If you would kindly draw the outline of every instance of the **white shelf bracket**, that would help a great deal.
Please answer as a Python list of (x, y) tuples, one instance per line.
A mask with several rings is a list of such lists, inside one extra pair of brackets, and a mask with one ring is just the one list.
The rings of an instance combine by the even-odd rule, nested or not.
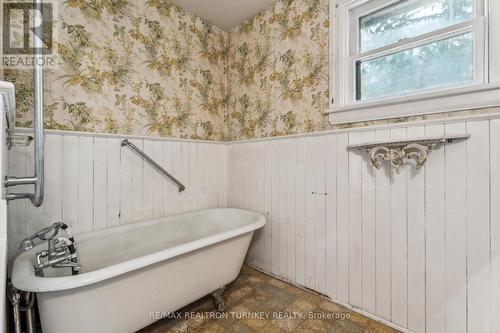
[(375, 168), (380, 169), (383, 161), (389, 161), (393, 170), (399, 175), (402, 165), (412, 159), (415, 160), (417, 169), (420, 169), (425, 163), (431, 151), (439, 145), (459, 140), (469, 139), (470, 134), (460, 134), (458, 135), (449, 135), (434, 137), (426, 137), (401, 140), (397, 140), (377, 141), (351, 145), (346, 146), (349, 149), (358, 149), (365, 152), (369, 155), (371, 163)]

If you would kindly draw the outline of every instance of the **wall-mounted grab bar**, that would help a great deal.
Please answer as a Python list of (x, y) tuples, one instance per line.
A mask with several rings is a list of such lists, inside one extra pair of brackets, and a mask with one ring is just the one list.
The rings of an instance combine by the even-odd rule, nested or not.
[[(34, 189), (33, 193), (9, 193), (6, 197), (7, 200), (25, 199), (30, 199), (34, 206), (38, 207), (42, 205), (44, 193), (44, 121), (43, 98), (43, 43), (41, 39), (43, 35), (43, 24), (39, 24), (36, 28), (36, 35), (40, 38), (34, 38), (34, 70), (33, 74), (34, 80), (34, 171), (35, 175), (32, 177), (5, 177), (4, 186), (7, 187), (21, 185), (34, 185)], [(42, 0), (34, 0), (35, 10), (35, 15), (38, 15), (39, 21), (42, 22)]]
[(145, 153), (141, 150), (135, 145), (128, 140), (126, 139), (125, 139), (121, 141), (121, 146), (128, 146), (143, 158), (156, 169), (167, 177), (178, 186), (179, 190), (179, 192), (181, 192), (185, 190), (185, 186), (178, 180), (168, 172), (156, 162)]

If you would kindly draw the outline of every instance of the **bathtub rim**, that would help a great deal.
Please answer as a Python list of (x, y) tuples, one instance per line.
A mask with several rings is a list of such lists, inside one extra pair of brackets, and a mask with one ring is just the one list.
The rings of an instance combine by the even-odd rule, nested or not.
[(98, 233), (103, 234), (131, 230), (160, 223), (166, 219), (171, 220), (213, 212), (223, 212), (233, 211), (254, 217), (255, 221), (247, 225), (207, 237), (182, 244), (169, 248), (92, 271), (73, 276), (53, 277), (39, 277), (35, 275), (35, 271), (32, 261), (32, 255), (47, 245), (42, 243), (29, 250), (18, 255), (13, 262), (11, 278), (13, 286), (20, 290), (31, 292), (49, 292), (73, 289), (86, 286), (110, 279), (179, 256), (252, 232), (261, 228), (267, 223), (264, 215), (248, 210), (232, 208), (216, 208), (195, 211), (156, 219), (152, 219), (124, 225), (113, 226), (109, 228), (77, 235), (82, 239), (96, 238)]

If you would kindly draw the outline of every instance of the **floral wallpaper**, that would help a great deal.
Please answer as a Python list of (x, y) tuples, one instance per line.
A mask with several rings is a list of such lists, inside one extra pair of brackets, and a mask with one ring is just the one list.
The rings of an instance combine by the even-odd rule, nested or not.
[(228, 78), (229, 100), (228, 111), (225, 117), (226, 135), (229, 140), (285, 135), (325, 130), (330, 128), (327, 115), (323, 112), (328, 106), (328, 45), (329, 19), (328, 0), (279, 0), (276, 5), (255, 16), (229, 32), (229, 54), (226, 70)]
[[(139, 1), (69, 0), (60, 3), (60, 30), (58, 48), (62, 62), (57, 69), (45, 71), (45, 90), (46, 128), (53, 129), (218, 140), (233, 140), (316, 131), (329, 128), (327, 116), (322, 113), (328, 104), (328, 0), (279, 0), (277, 4), (230, 31), (226, 32), (171, 4), (169, 0), (151, 0)], [(32, 105), (31, 70), (4, 70), (4, 79), (16, 83), (18, 99), (18, 126), (28, 127), (32, 126)]]
[[(66, 0), (59, 3), (61, 29), (58, 47), (62, 62), (56, 70), (45, 70), (45, 128), (68, 130), (214, 140), (237, 140), (322, 131), (332, 128), (324, 111), (328, 106), (328, 85), (329, 0), (278, 0), (276, 4), (229, 31), (224, 31), (171, 4), (170, 0)], [(32, 126), (32, 71), (4, 70), (4, 79), (16, 83), (18, 105), (17, 126), (28, 127)], [(495, 108), (340, 125), (340, 129), (468, 114), (496, 112), (499, 108)]]
[[(121, 0), (68, 0), (59, 2), (60, 22), (60, 31), (57, 45), (61, 61), (57, 69), (45, 71), (45, 92), (46, 128), (68, 130), (218, 140), (224, 140), (224, 115), (228, 101), (224, 66), (227, 50), (225, 32), (171, 4), (168, 0), (147, 0), (143, 1)], [(4, 70), (4, 79), (16, 83), (18, 103), (17, 126), (28, 127), (32, 126), (32, 105), (31, 70)]]

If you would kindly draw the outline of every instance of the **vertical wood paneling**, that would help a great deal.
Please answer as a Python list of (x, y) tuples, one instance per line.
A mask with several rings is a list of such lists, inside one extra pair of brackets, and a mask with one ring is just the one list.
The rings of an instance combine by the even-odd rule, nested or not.
[[(245, 200), (247, 189), (248, 191), (245, 174), (247, 167), (246, 161), (248, 157), (246, 153), (247, 151), (248, 144), (244, 144), (243, 150), (238, 153), (238, 168), (244, 172), (238, 175), (239, 180), (238, 183), (236, 201), (239, 207), (245, 206)], [(276, 216), (279, 216), (279, 210), (276, 210)], [(279, 262), (276, 259), (275, 263), (277, 266)], [(277, 245), (275, 249), (279, 249), (279, 245)], [(277, 183), (280, 180), (277, 178)], [(279, 238), (278, 241), (279, 243)]]
[[(380, 170), (376, 170), (376, 174), (375, 178), (376, 184), (376, 261), (376, 314), (384, 319), (390, 320), (391, 316), (391, 225), (390, 221), (391, 205), (390, 195), (391, 191), (391, 169), (386, 162)], [(390, 138), (390, 130), (376, 130), (376, 140), (386, 140)]]
[(225, 145), (217, 145), (212, 147), (215, 154), (216, 167), (217, 189), (218, 207), (222, 208), (227, 207), (227, 176), (228, 172), (227, 165), (227, 150)]
[(227, 204), (228, 207), (235, 207), (234, 199), (234, 195), (236, 183), (236, 174), (238, 171), (237, 165), (235, 163), (235, 159), (236, 151), (240, 145), (229, 145), (227, 148), (227, 158), (228, 156), (227, 165), (228, 165), (227, 174)]
[[(357, 307), (362, 307), (362, 260), (361, 256), (362, 248), (362, 218), (361, 209), (362, 205), (361, 201), (362, 185), (362, 164), (361, 152), (358, 150), (349, 150), (349, 171), (348, 173), (349, 187), (348, 191), (349, 195), (348, 203), (349, 202), (348, 222), (349, 232), (349, 284), (349, 303)], [(361, 142), (363, 135), (359, 132), (349, 133), (349, 144), (357, 144)]]
[[(256, 154), (256, 145), (251, 142), (248, 146), (246, 156), (246, 162), (244, 166), (244, 174), (246, 191), (245, 202), (245, 207), (253, 211), (257, 210), (256, 209), (256, 194), (257, 188), (255, 180), (256, 172), (255, 164)], [(257, 259), (257, 237), (252, 237), (249, 249), (248, 250), (247, 257), (246, 261), (250, 263), (255, 264)]]
[[(152, 177), (153, 184), (152, 188), (153, 196), (153, 217), (158, 218), (166, 215), (164, 211), (165, 192), (166, 182), (167, 181), (164, 175), (155, 170), (153, 173)], [(164, 151), (164, 143), (161, 141), (152, 141), (152, 158), (160, 164), (166, 171), (166, 160), (167, 156), (165, 156)]]
[(72, 226), (76, 233), (78, 230), (78, 183), (79, 179), (78, 175), (79, 163), (78, 165), (79, 157), (79, 150), (78, 137), (73, 135), (64, 135), (62, 138), (63, 142), (62, 157), (62, 193), (64, 194), (62, 197), (62, 219), (64, 223)]
[[(164, 189), (164, 214), (169, 215), (174, 214), (175, 210), (174, 210), (177, 203), (177, 195), (175, 195), (174, 184), (168, 179), (164, 179), (165, 184)], [(166, 141), (167, 142), (163, 142), (163, 153), (165, 160), (165, 169), (171, 174), (176, 175), (173, 170), (174, 150), (174, 142), (170, 142)]]
[[(495, 298), (500, 292), (493, 280), (500, 270), (496, 260), (499, 234), (494, 223), (494, 208), (500, 192), (494, 178), (500, 179), (494, 165), (500, 128), (499, 121), (489, 132), (488, 121), (471, 123), (451, 123), (446, 125), (412, 126), (387, 129), (338, 132), (326, 135), (255, 142), (254, 144), (273, 147), (264, 163), (264, 193), (271, 201), (263, 210), (276, 219), (288, 219), (295, 213), (295, 231), (289, 225), (271, 220), (273, 242), (280, 239), (269, 251), (262, 245), (262, 258), (272, 255), (274, 265), (266, 268), (264, 260), (253, 257), (252, 263), (272, 273), (327, 294), (339, 302), (344, 302), (416, 332), (494, 332), (498, 325), (495, 318), (498, 307)], [(463, 133), (469, 131), (476, 140), (463, 140), (439, 146), (432, 150), (424, 167), (418, 170), (413, 160), (402, 166), (400, 174), (394, 174), (386, 161), (379, 171), (370, 165), (366, 155), (346, 150), (346, 144), (358, 142)], [(288, 173), (295, 163), (295, 207), (292, 214), (289, 199), (284, 210), (280, 198), (284, 190), (290, 197), (291, 186), (279, 172)], [(291, 249), (295, 250), (295, 277), (282, 272), (282, 263), (290, 260)], [(325, 229), (325, 247), (322, 246), (320, 192), (327, 193), (324, 209)], [(236, 163), (230, 163), (231, 172), (242, 177), (254, 174)], [(296, 141), (296, 158), (283, 155), (283, 151), (291, 152), (288, 143)], [(255, 191), (235, 185), (241, 196), (252, 196)], [(241, 154), (253, 157), (245, 144), (237, 144)], [(283, 235), (295, 232), (294, 245), (290, 244), (290, 236), (284, 244)], [(243, 202), (242, 208), (255, 207), (248, 199)], [(324, 172), (320, 166), (322, 149), (324, 149)], [(471, 323), (471, 316), (481, 316), (480, 322)], [(318, 148), (321, 137), (325, 140), (324, 148)], [(325, 279), (324, 292), (320, 282), (324, 273)], [(319, 268), (324, 259), (325, 272)], [(325, 182), (318, 181), (323, 176)]]
[(209, 191), (210, 187), (213, 186), (212, 179), (216, 177), (210, 177), (210, 174), (214, 174), (215, 172), (212, 161), (210, 159), (210, 152), (209, 150), (210, 146), (205, 144), (201, 144), (198, 148), (198, 158), (201, 160), (205, 160), (208, 162), (204, 165), (200, 164), (197, 165), (198, 167), (199, 184), (198, 199), (199, 207), (210, 207), (210, 201), (215, 199), (216, 202), (218, 198), (213, 198), (213, 196), (210, 196)]
[[(401, 167), (399, 174), (393, 170), (391, 174), (391, 215), (390, 219), (391, 223), (391, 299), (391, 321), (405, 328), (407, 324), (407, 225), (407, 183), (407, 171), (412, 166), (407, 164)], [(391, 139), (406, 139), (406, 128), (391, 129)]]
[[(278, 260), (279, 274), (286, 277), (287, 271), (286, 264), (287, 266), (288, 249), (287, 242), (289, 222), (288, 192), (289, 188), (288, 171), (291, 166), (289, 160), (289, 151), (288, 151), (290, 140), (280, 140), (278, 143), (278, 150), (277, 154), (279, 161), (279, 183), (278, 190), (279, 210), (278, 214), (279, 228), (279, 243), (278, 247), (279, 249)], [(247, 160), (245, 165), (248, 165)], [(247, 154), (246, 157), (250, 157)]]
[(315, 196), (315, 168), (316, 170), (315, 161), (315, 137), (310, 137), (305, 140), (306, 157), (305, 176), (305, 186), (306, 190), (305, 197), (305, 274), (305, 285), (310, 288), (315, 288), (315, 282), (316, 244), (314, 237), (315, 237), (315, 221), (316, 217)]
[(272, 270), (272, 255), (273, 251), (272, 244), (272, 218), (270, 213), (272, 209), (272, 180), (273, 176), (272, 169), (273, 171), (272, 162), (273, 162), (272, 157), (273, 152), (272, 149), (272, 142), (264, 142), (265, 153), (265, 178), (264, 176), (265, 184), (265, 208), (266, 224), (264, 227), (265, 242), (264, 246), (265, 252), (264, 256), (263, 265), (265, 269), (271, 272)]
[[(446, 317), (446, 292), (445, 283), (446, 279), (445, 240), (445, 216), (444, 193), (445, 189), (444, 178), (444, 149), (439, 149), (431, 152), (431, 155), (425, 166), (426, 178), (426, 331), (430, 333), (437, 332), (445, 332), (445, 320), (442, 319)], [(436, 136), (444, 134), (444, 127), (441, 125), (426, 126), (425, 134), (429, 136)]]
[[(225, 164), (225, 161), (219, 161), (221, 155), (219, 151), (219, 147), (212, 145), (206, 145), (208, 149), (208, 156), (205, 156), (203, 160), (209, 161), (210, 165), (208, 169), (207, 178), (207, 186), (206, 192), (209, 197), (207, 203), (208, 207), (221, 207), (222, 201), (224, 200), (222, 196), (225, 191), (225, 185), (221, 185), (220, 178), (224, 178), (225, 168), (221, 168), (221, 164)], [(220, 194), (217, 196), (215, 192)], [(202, 165), (200, 162), (199, 164), (201, 167)], [(215, 178), (214, 175), (218, 175)]]
[[(148, 163), (143, 163), (143, 182), (142, 186), (143, 192), (142, 196), (143, 203), (141, 211), (141, 219), (152, 219), (154, 216), (155, 196), (155, 183), (154, 185), (155, 176), (158, 172)], [(154, 156), (155, 151), (154, 148), (154, 141), (144, 140), (144, 152), (150, 156)], [(161, 164), (159, 159), (155, 161)]]
[[(238, 206), (245, 206), (245, 199), (247, 188), (246, 179), (242, 176), (245, 174), (238, 174), (238, 185), (236, 189), (237, 194), (236, 199)], [(237, 162), (239, 170), (245, 170), (247, 166), (246, 163), (247, 157), (245, 147), (242, 151), (238, 152)], [(278, 218), (279, 214), (278, 208), (275, 212), (276, 218)], [(279, 178), (277, 176), (275, 181), (279, 182)], [(278, 262), (276, 259), (275, 263), (277, 266)], [(277, 156), (276, 153), (277, 149), (274, 153), (275, 156)], [(279, 245), (275, 247), (279, 250)], [(244, 147), (248, 146), (245, 143)], [(279, 242), (279, 239), (276, 240)]]
[[(250, 159), (248, 162), (250, 168), (249, 173), (248, 183), (251, 188), (250, 192), (250, 206), (253, 212), (254, 211), (262, 212), (263, 210), (260, 204), (261, 199), (259, 191), (259, 186), (262, 182), (256, 180), (261, 178), (259, 178), (259, 165), (262, 163), (259, 159), (259, 145), (252, 143), (251, 146), (251, 154), (249, 155)], [(259, 262), (259, 247), (261, 236), (261, 230), (258, 230), (254, 235), (253, 240), (254, 246), (252, 250), (253, 258), (253, 263), (256, 264)]]
[(491, 215), (490, 219), (491, 223), (491, 300), (491, 332), (500, 332), (500, 303), (500, 278), (500, 190), (500, 120), (497, 119), (490, 122), (490, 169), (491, 177), (490, 181), (491, 187)]
[(228, 172), (228, 188), (229, 186), (228, 193), (229, 191), (228, 200), (228, 207), (239, 207), (238, 200), (238, 194), (239, 196), (238, 188), (240, 187), (240, 183), (239, 174), (241, 173), (240, 168), (239, 156), (241, 148), (242, 147), (234, 145), (229, 147), (228, 158), (228, 165), (229, 163)]
[[(466, 260), (467, 256), (466, 221), (466, 207), (467, 203), (466, 186), (467, 163), (466, 160), (466, 143), (464, 140), (444, 146), (445, 156), (445, 223), (446, 265), (446, 332), (463, 333), (467, 332), (466, 293)], [(446, 124), (445, 131), (447, 135), (451, 134), (466, 133), (466, 128), (465, 123)]]
[[(61, 221), (62, 215), (62, 180), (61, 173), (46, 172), (44, 187), (45, 192), (52, 194), (45, 197), (43, 207), (46, 225), (56, 222)], [(45, 153), (45, 170), (60, 170), (62, 166), (62, 137), (59, 135), (52, 135), (46, 135), (45, 142), (46, 146)]]
[(120, 223), (123, 224), (129, 223), (133, 221), (132, 216), (132, 162), (136, 157), (132, 151), (126, 147), (121, 147), (120, 152)]
[(325, 210), (326, 197), (325, 176), (325, 136), (320, 136), (315, 138), (315, 158), (314, 162), (315, 166), (315, 208), (315, 222), (314, 226), (315, 236), (315, 242), (316, 246), (315, 251), (316, 255), (315, 270), (315, 289), (324, 294), (326, 290), (326, 266), (326, 256), (325, 252), (326, 248), (325, 219), (326, 221)]
[[(236, 192), (235, 199), (236, 205), (239, 207), (244, 205), (245, 189), (246, 189), (245, 184), (246, 186), (245, 181), (241, 174), (240, 173), (237, 177), (237, 185), (235, 189), (235, 194)], [(244, 170), (245, 166), (245, 158), (246, 160), (245, 152), (243, 149), (242, 151), (238, 151), (236, 159), (237, 162), (236, 162), (239, 170)], [(278, 210), (276, 210), (275, 212), (276, 216), (278, 214)], [(276, 178), (276, 182), (280, 181), (279, 180), (277, 176)], [(280, 247), (276, 246), (275, 248), (276, 250)], [(272, 155), (276, 156), (274, 151)]]
[(337, 299), (342, 302), (349, 303), (349, 226), (348, 222), (349, 214), (349, 163), (349, 158), (347, 149), (348, 139), (348, 134), (339, 134), (337, 137), (337, 198), (337, 249)]
[(108, 138), (106, 143), (107, 157), (107, 180), (106, 193), (107, 203), (106, 205), (107, 211), (106, 215), (107, 227), (115, 226), (120, 223), (120, 202), (121, 188), (120, 190), (121, 178), (120, 151), (120, 140), (115, 138)]
[[(272, 172), (271, 209), (270, 219), (272, 236), (272, 266), (273, 272), (279, 272), (280, 254), (280, 250), (279, 246), (280, 242), (279, 218), (280, 206), (280, 182), (279, 184), (281, 170), (280, 169), (281, 164), (280, 162), (279, 141), (275, 141), (271, 143)], [(239, 191), (244, 190), (244, 187), (240, 186)]]
[[(120, 147), (118, 138), (47, 134), (47, 197), (42, 209), (33, 208), (24, 200), (9, 204), (9, 238), (17, 241), (8, 251), (14, 252), (21, 237), (60, 217), (80, 232), (196, 209), (228, 205), (257, 211), (266, 215), (268, 224), (255, 234), (248, 256), (249, 262), (269, 272), (326, 294), (331, 297), (417, 332), (495, 332), (499, 330), (500, 288), (497, 282), (500, 278), (500, 230), (498, 223), (500, 200), (500, 173), (496, 167), (500, 162), (500, 120), (374, 130), (346, 131), (323, 135), (224, 145), (183, 141), (134, 140), (170, 172), (186, 184), (187, 192), (179, 193), (173, 184), (144, 164), (142, 160), (128, 149)], [(365, 154), (345, 149), (348, 143), (396, 138), (429, 136), (469, 132), (470, 139), (442, 145), (431, 151), (424, 167), (417, 171), (413, 162), (406, 164), (399, 175), (392, 174), (386, 162), (379, 171), (371, 166)], [(21, 176), (32, 172), (32, 149), (14, 147), (9, 165), (10, 173)]]
[[(135, 153), (134, 152), (132, 158), (130, 159), (131, 179), (131, 192), (128, 194), (131, 198), (131, 218), (130, 222), (135, 222), (139, 221), (143, 219), (144, 207), (144, 193), (143, 180), (144, 162), (142, 158)], [(129, 140), (140, 149), (144, 151), (144, 140), (140, 139)]]
[(467, 270), (468, 316), (468, 331), (480, 333), (491, 332), (491, 319), (490, 306), (491, 302), (490, 259), (490, 204), (489, 189), (490, 185), (489, 178), (490, 170), (489, 151), (489, 122), (484, 120), (479, 122), (469, 122), (466, 129), (471, 136), (467, 143)]
[[(169, 143), (172, 149), (170, 158), (171, 162), (170, 166), (172, 171), (171, 174), (175, 175), (179, 175), (179, 179), (183, 184), (187, 184), (186, 181), (186, 171), (182, 172), (183, 165), (182, 160), (182, 151), (180, 142), (175, 141)], [(182, 203), (183, 198), (181, 193), (179, 193), (177, 188), (175, 184), (171, 181), (167, 180), (170, 184), (170, 190), (167, 197), (169, 198), (170, 206), (170, 214), (177, 214), (181, 213), (183, 208)]]
[(306, 147), (304, 138), (298, 138), (296, 145), (297, 150), (296, 161), (296, 173), (295, 177), (296, 185), (296, 200), (295, 204), (296, 226), (296, 237), (295, 241), (296, 247), (295, 252), (296, 280), (300, 285), (305, 285), (305, 236), (306, 228), (305, 197), (307, 196), (306, 189), (306, 179), (305, 175), (306, 165)]
[(94, 138), (94, 149), (93, 153), (94, 157), (93, 166), (94, 173), (93, 192), (93, 211), (94, 219), (93, 230), (105, 229), (107, 226), (107, 188), (108, 184), (107, 179), (107, 138)]
[[(257, 153), (256, 157), (256, 161), (257, 177), (258, 181), (255, 181), (258, 187), (257, 192), (258, 201), (257, 205), (256, 210), (263, 213), (266, 211), (265, 192), (265, 185), (263, 181), (261, 181), (265, 179), (265, 149), (264, 145), (256, 144)], [(257, 233), (258, 241), (258, 250), (257, 264), (262, 264), (265, 260), (265, 235), (264, 228), (260, 228)]]
[(185, 184), (186, 188), (185, 192), (179, 195), (181, 202), (181, 213), (187, 212), (190, 210), (192, 199), (192, 187), (190, 170), (189, 166), (190, 152), (190, 142), (181, 142), (181, 156), (180, 173), (179, 173), (183, 183)]
[[(219, 208), (221, 204), (221, 200), (225, 200), (221, 196), (222, 192), (226, 192), (220, 184), (220, 179), (223, 172), (226, 171), (222, 170), (221, 163), (217, 163), (218, 156), (221, 156), (218, 152), (219, 147), (211, 145), (209, 145), (208, 154), (210, 155), (205, 158), (211, 161), (212, 168), (211, 166), (212, 171), (207, 174), (209, 179), (208, 183), (207, 194), (210, 198), (208, 204), (211, 208), (213, 204)], [(219, 193), (219, 196), (215, 195), (215, 192)], [(213, 177), (214, 175), (218, 175), (217, 177)]]
[[(361, 236), (362, 244), (362, 307), (371, 313), (376, 313), (376, 218), (375, 170), (371, 165), (366, 154), (363, 154), (362, 169), (361, 180), (362, 178), (362, 210), (361, 214), (362, 218), (362, 234)], [(365, 142), (375, 141), (375, 131), (362, 132), (362, 141)]]
[[(408, 251), (408, 328), (417, 332), (425, 332), (425, 169), (417, 170), (413, 162), (412, 166), (407, 169), (407, 203)], [(407, 137), (425, 137), (425, 129), (422, 125), (417, 127), (409, 127), (407, 130)]]
[(78, 162), (78, 227), (75, 231), (79, 233), (92, 231), (93, 227), (93, 187), (94, 183), (93, 180), (94, 172), (93, 167), (94, 165), (93, 160), (94, 156), (93, 141), (92, 137), (83, 137), (79, 137)]
[(189, 160), (188, 164), (189, 176), (189, 186), (187, 211), (191, 211), (196, 210), (197, 204), (197, 197), (199, 183), (198, 180), (198, 167), (197, 169), (198, 162), (197, 157), (198, 159), (198, 153), (197, 148), (199, 144), (192, 142), (189, 145)]
[(285, 147), (287, 154), (287, 162), (288, 166), (287, 171), (287, 180), (288, 185), (287, 196), (288, 216), (287, 239), (287, 273), (286, 277), (290, 280), (293, 281), (295, 277), (295, 264), (296, 256), (295, 251), (296, 245), (295, 240), (296, 228), (295, 203), (296, 185), (295, 181), (296, 171), (296, 144), (297, 140), (289, 140), (289, 144)]
[[(325, 218), (326, 228), (326, 247), (325, 251), (326, 269), (326, 295), (335, 299), (337, 296), (337, 240), (337, 147), (336, 136), (327, 136), (325, 144), (325, 190), (327, 194), (326, 199), (326, 214)], [(300, 224), (299, 216), (297, 214), (297, 224)]]

